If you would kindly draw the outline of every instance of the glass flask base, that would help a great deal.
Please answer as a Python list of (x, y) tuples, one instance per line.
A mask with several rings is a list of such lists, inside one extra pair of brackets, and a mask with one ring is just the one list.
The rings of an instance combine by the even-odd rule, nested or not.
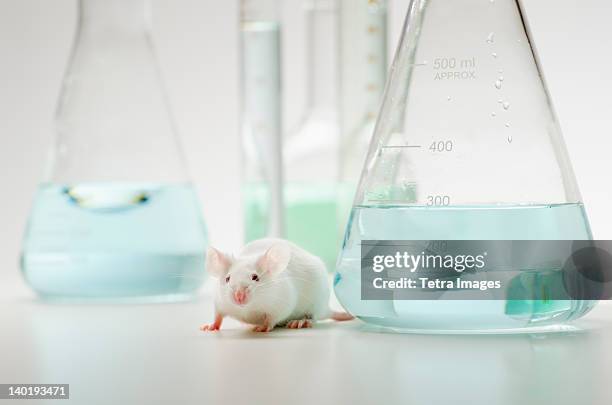
[(568, 323), (546, 325), (504, 329), (505, 328), (491, 329), (428, 329), (387, 326), (385, 321), (380, 319), (367, 317), (358, 318), (367, 324), (362, 328), (368, 332), (389, 333), (435, 335), (509, 335), (532, 334), (578, 333), (583, 330), (579, 327)]
[(180, 185), (122, 184), (108, 183), (73, 186), (43, 185), (39, 190), (29, 222), (22, 259), (22, 271), (27, 282), (41, 297), (55, 300), (64, 299), (134, 299), (146, 301), (172, 300), (193, 294), (204, 281), (204, 254), (206, 246), (205, 230), (192, 187)]
[(137, 304), (154, 304), (177, 303), (194, 301), (199, 294), (195, 291), (190, 293), (172, 293), (157, 295), (129, 296), (119, 297), (72, 297), (64, 295), (52, 295), (41, 293), (38, 294), (39, 299), (48, 303), (59, 304), (90, 304), (94, 305), (99, 304), (104, 304), (121, 305), (126, 304), (130, 305)]
[(399, 332), (410, 333), (437, 334), (489, 334), (536, 333), (564, 331), (574, 328), (567, 323), (583, 316), (596, 305), (596, 301), (550, 301), (545, 304), (551, 311), (545, 312), (541, 305), (530, 302), (531, 311), (520, 316), (509, 316), (507, 311), (510, 301), (377, 301), (370, 309), (376, 304), (381, 312), (386, 305), (387, 312), (384, 316), (366, 315), (355, 315), (362, 321), (373, 327), (380, 327)]
[[(558, 205), (453, 207), (419, 207), (393, 206), (355, 207), (352, 212), (345, 244), (339, 260), (334, 282), (336, 296), (347, 311), (366, 322), (381, 326), (416, 331), (482, 331), (537, 328), (561, 324), (580, 318), (596, 305), (596, 301), (511, 299), (470, 301), (466, 300), (399, 300), (375, 301), (361, 299), (361, 240), (370, 240), (587, 240), (592, 237), (582, 204)], [(553, 266), (549, 269), (530, 273), (543, 281), (548, 288), (553, 288), (562, 268)], [(519, 283), (509, 283), (506, 297), (524, 297)]]

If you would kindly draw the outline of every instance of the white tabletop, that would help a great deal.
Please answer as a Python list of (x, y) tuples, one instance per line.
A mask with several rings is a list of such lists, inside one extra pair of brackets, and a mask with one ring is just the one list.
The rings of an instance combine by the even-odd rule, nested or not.
[(0, 303), (0, 383), (70, 383), (70, 400), (58, 403), (93, 404), (378, 404), (563, 405), (612, 405), (612, 304), (604, 303), (576, 324), (582, 330), (569, 333), (506, 335), (424, 335), (381, 333), (371, 330), (358, 321), (343, 323), (325, 322), (310, 330), (278, 330), (266, 335), (252, 333), (244, 326), (229, 320), (219, 334), (204, 334), (197, 329), (200, 324), (212, 320), (212, 307), (209, 293), (192, 303), (144, 305), (68, 305), (44, 303), (36, 300), (20, 282), (2, 283)]

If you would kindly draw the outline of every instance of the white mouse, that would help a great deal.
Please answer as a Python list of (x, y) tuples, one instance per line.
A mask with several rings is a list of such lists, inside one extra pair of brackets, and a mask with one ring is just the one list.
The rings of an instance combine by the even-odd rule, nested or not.
[(339, 321), (354, 319), (347, 313), (331, 311), (329, 307), (330, 288), (326, 268), (322, 260), (290, 242), (279, 239), (262, 239), (247, 244), (235, 258), (227, 255), (211, 247), (207, 251), (206, 268), (211, 275), (219, 279), (215, 300), (215, 321), (211, 324), (203, 325), (200, 329), (204, 331), (219, 331), (224, 317), (228, 316), (248, 324), (255, 325), (253, 332), (268, 332), (279, 326), (295, 329), (312, 327), (314, 321), (330, 318)]

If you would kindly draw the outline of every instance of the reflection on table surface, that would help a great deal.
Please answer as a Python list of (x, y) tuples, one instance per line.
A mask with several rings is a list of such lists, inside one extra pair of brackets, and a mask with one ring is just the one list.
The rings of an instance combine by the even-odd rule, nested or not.
[(208, 297), (194, 303), (154, 305), (73, 305), (47, 304), (30, 299), (0, 302), (0, 357), (0, 383), (70, 383), (71, 403), (81, 404), (180, 403), (207, 404), (275, 403), (342, 404), (380, 403), (423, 404), (576, 404), (591, 405), (612, 403), (610, 383), (612, 376), (612, 304), (603, 303), (577, 325), (576, 331), (550, 334), (492, 335), (417, 335), (380, 333), (356, 321), (340, 324), (324, 323), (311, 330), (278, 330), (268, 335), (253, 334), (236, 322), (228, 321), (220, 334), (199, 333), (198, 326), (212, 318), (212, 305)]

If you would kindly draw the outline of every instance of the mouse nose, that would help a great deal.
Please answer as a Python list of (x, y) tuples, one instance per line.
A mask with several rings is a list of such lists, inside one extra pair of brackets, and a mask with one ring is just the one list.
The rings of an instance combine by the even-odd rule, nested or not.
[(247, 304), (246, 303), (248, 298), (247, 295), (247, 289), (243, 287), (233, 292), (233, 298), (236, 304), (241, 305)]

